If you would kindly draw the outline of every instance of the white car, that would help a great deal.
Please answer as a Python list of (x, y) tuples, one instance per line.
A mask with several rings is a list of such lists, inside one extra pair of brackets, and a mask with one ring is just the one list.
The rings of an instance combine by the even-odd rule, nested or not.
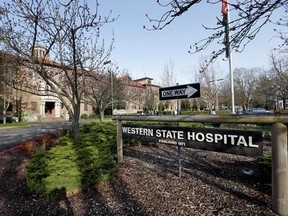
[(250, 109), (245, 110), (247, 111), (243, 111), (243, 114), (274, 114), (274, 110), (268, 110), (264, 108), (252, 108)]

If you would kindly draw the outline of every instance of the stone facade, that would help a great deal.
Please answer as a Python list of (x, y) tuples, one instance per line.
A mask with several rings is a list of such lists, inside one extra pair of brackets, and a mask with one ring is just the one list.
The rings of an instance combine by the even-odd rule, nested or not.
[[(21, 120), (26, 121), (32, 122), (39, 121), (51, 121), (59, 119), (59, 120), (63, 119), (67, 120), (69, 119), (69, 115), (67, 110), (60, 99), (51, 93), (50, 92), (50, 87), (46, 83), (38, 74), (34, 72), (33, 67), (28, 67), (23, 65), (17, 61), (17, 58), (7, 54), (1, 52), (1, 76), (5, 75), (10, 67), (18, 63), (17, 70), (21, 72), (21, 83), (22, 87), (21, 88), (25, 89), (25, 84), (31, 91), (31, 87), (35, 89), (35, 94), (25, 92), (19, 90), (13, 89), (13, 98), (8, 98), (3, 89), (12, 88), (2, 82), (0, 84), (0, 98), (2, 102), (5, 98), (7, 103), (11, 104), (7, 110), (7, 114), (19, 117), (21, 116)], [(48, 62), (45, 66), (48, 71), (55, 74), (59, 78), (59, 82), (61, 82), (61, 74), (58, 72), (62, 70), (57, 63), (44, 59)], [(39, 45), (35, 47), (34, 55), (38, 58), (48, 58), (45, 55), (45, 49)], [(86, 104), (87, 103), (82, 103), (80, 107), (80, 114), (93, 114), (92, 107)], [(13, 61), (7, 62), (7, 56), (13, 57)], [(0, 109), (0, 113), (3, 113), (3, 105)], [(21, 114), (19, 112), (20, 109)]]
[[(9, 114), (13, 114), (15, 116), (21, 116), (22, 120), (31, 122), (34, 121), (51, 121), (59, 119), (69, 120), (69, 114), (61, 100), (50, 92), (50, 87), (46, 83), (33, 69), (34, 68), (26, 64), (25, 66), (20, 63), (17, 68), (17, 70), (21, 70), (22, 75), (24, 79), (22, 83), (31, 89), (31, 85), (35, 90), (35, 94), (28, 93), (24, 91), (13, 89), (14, 98), (10, 100)], [(118, 77), (124, 86), (124, 91), (126, 92), (126, 96), (124, 100), (125, 108), (114, 107), (113, 114), (136, 114), (147, 113), (149, 109), (149, 114), (154, 114), (157, 112), (159, 101), (159, 86), (152, 83), (153, 78), (146, 77), (136, 80), (132, 80), (128, 75), (123, 77)], [(61, 68), (59, 64), (48, 59), (48, 57), (44, 48), (40, 46), (36, 46), (34, 52), (35, 57), (42, 59), (44, 58), (47, 63), (44, 68), (49, 72), (54, 73), (60, 83), (63, 79), (63, 75), (61, 75)], [(80, 110), (80, 115), (84, 114), (93, 115), (93, 107), (87, 103), (81, 103)], [(3, 84), (1, 81), (0, 88), (0, 98), (4, 98), (3, 89)], [(8, 68), (1, 70), (2, 74)], [(3, 61), (2, 59), (2, 69), (3, 67)], [(43, 92), (43, 94), (39, 94), (39, 92)], [(0, 113), (2, 108), (0, 106)], [(20, 110), (21, 114), (18, 114)]]
[[(138, 79), (132, 80), (129, 76), (119, 77), (126, 86), (127, 98), (125, 102), (125, 109), (114, 109), (113, 113), (117, 115), (126, 114), (156, 114), (158, 111), (158, 106), (160, 102), (159, 99), (159, 90), (160, 86), (152, 83), (153, 79), (149, 77), (145, 77)], [(168, 110), (176, 110), (176, 101), (174, 100), (170, 102), (171, 106)], [(151, 106), (149, 110), (147, 110), (147, 106)]]

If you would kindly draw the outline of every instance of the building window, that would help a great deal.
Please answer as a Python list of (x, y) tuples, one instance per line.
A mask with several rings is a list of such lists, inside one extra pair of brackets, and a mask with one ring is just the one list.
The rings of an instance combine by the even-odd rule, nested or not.
[(84, 105), (84, 111), (88, 111), (88, 104), (86, 102)]
[(45, 93), (48, 94), (50, 93), (50, 86), (46, 84), (45, 87)]
[(13, 111), (13, 107), (12, 103), (9, 103), (9, 105), (7, 109), (7, 111)]

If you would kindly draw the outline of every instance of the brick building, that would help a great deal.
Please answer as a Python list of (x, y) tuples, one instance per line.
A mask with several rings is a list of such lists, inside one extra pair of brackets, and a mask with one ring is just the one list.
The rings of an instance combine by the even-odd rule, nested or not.
[[(3, 105), (4, 98), (8, 105), (7, 109), (7, 113), (16, 117), (21, 117), (22, 120), (27, 121), (42, 121), (62, 119), (69, 120), (69, 114), (62, 101), (54, 94), (50, 91), (50, 87), (35, 71), (32, 66), (27, 66), (27, 62), (23, 63), (23, 59), (17, 58), (16, 57), (5, 53), (1, 53), (0, 60), (0, 72), (2, 77), (7, 77), (12, 80), (18, 80), (19, 82), (15, 86), (19, 85), (19, 89), (25, 89), (25, 84), (30, 89), (30, 93), (12, 88), (0, 81), (0, 99)], [(148, 113), (153, 114), (157, 112), (159, 101), (159, 86), (152, 83), (153, 79), (148, 77), (132, 80), (129, 76), (117, 77), (122, 82), (126, 96), (123, 102), (124, 106), (120, 107), (115, 106), (113, 114), (131, 114)], [(40, 46), (36, 46), (34, 50), (34, 56), (44, 62), (45, 70), (54, 74), (54, 76), (58, 82), (64, 82), (65, 77), (61, 73), (62, 69), (60, 64), (49, 59), (44, 48)], [(82, 102), (80, 110), (80, 115), (85, 114), (93, 114), (93, 107), (87, 102)], [(16, 70), (21, 72), (21, 77), (13, 77)], [(0, 106), (0, 113), (3, 113), (4, 105)], [(11, 92), (8, 98), (7, 93), (8, 88)], [(31, 93), (31, 89), (34, 89), (33, 94)]]

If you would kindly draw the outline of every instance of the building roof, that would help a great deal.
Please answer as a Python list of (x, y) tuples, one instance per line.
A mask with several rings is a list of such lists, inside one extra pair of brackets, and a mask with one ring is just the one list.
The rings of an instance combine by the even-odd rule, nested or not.
[(144, 77), (142, 78), (133, 80), (133, 81), (137, 81), (148, 80), (153, 80), (153, 78), (148, 77)]

